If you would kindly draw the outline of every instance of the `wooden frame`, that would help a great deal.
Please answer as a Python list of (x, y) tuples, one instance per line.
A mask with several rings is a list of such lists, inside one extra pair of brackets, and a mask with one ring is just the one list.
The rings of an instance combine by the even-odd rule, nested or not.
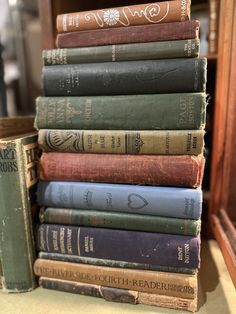
[(221, 250), (235, 286), (236, 286), (236, 258), (226, 234), (221, 221), (217, 216), (221, 210), (226, 211), (231, 218), (236, 219), (236, 194), (234, 190), (236, 185), (236, 142), (235, 138), (236, 120), (236, 32), (236, 5), (235, 1), (229, 0), (221, 0), (220, 17), (220, 26), (218, 52), (218, 63), (216, 87), (214, 126), (213, 151), (211, 177), (211, 192), (209, 216), (214, 234), (220, 246)]

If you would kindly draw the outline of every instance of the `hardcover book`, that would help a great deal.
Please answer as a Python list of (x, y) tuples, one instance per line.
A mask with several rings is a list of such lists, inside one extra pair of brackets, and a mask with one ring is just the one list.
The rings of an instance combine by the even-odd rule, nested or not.
[(42, 75), (43, 79), (43, 88), (45, 96), (72, 96), (95, 95), (144, 94), (190, 92), (204, 92), (206, 87), (206, 69), (207, 63), (206, 58), (181, 58), (177, 59), (166, 59), (154, 60), (132, 61), (94, 63), (67, 65), (44, 66)]
[(107, 287), (103, 285), (99, 285), (77, 282), (61, 279), (57, 279), (46, 277), (40, 277), (39, 281), (39, 285), (44, 288), (67, 292), (84, 295), (92, 296), (102, 298), (107, 301), (135, 304), (142, 304), (182, 310), (193, 312), (197, 311), (197, 297), (194, 299), (187, 299), (157, 294), (147, 293), (131, 290), (117, 288)]
[(130, 262), (171, 267), (198, 268), (200, 260), (200, 241), (199, 237), (168, 234), (134, 231), (88, 227), (80, 227), (63, 225), (47, 224), (40, 224), (36, 231), (36, 242), (38, 251), (54, 253), (59, 253), (79, 256)]
[(62, 97), (38, 97), (36, 100), (36, 110), (35, 127), (38, 129), (73, 129), (78, 131), (83, 129), (90, 130), (185, 130), (190, 130), (203, 129), (205, 124), (206, 106), (206, 97), (205, 93), (180, 93), (176, 94), (171, 94), (128, 95), (106, 96)]
[(69, 181), (99, 182), (110, 183), (144, 184), (149, 185), (186, 186), (187, 187), (201, 187), (205, 161), (202, 155), (195, 156), (181, 155), (133, 155), (95, 154), (59, 153), (51, 152), (42, 154), (40, 166), (40, 180), (56, 181), (60, 180)]
[(112, 8), (87, 11), (75, 13), (62, 14), (57, 16), (57, 32), (62, 32), (77, 31), (101, 28), (122, 27), (126, 27), (134, 25), (150, 24), (154, 24), (168, 22), (180, 21), (182, 22), (190, 19), (190, 7), (191, 3), (190, 0), (175, 0), (173, 1), (157, 2), (146, 4), (142, 4)]
[(131, 214), (114, 212), (110, 211), (73, 209), (57, 208), (50, 207), (46, 208), (41, 208), (40, 213), (40, 221), (43, 223), (47, 223), (68, 225), (85, 226), (108, 228), (127, 230), (131, 230), (163, 233), (172, 234), (177, 234), (197, 236), (200, 232), (201, 224), (201, 220), (190, 220), (166, 217), (147, 215), (141, 215), (133, 213)]
[(181, 130), (141, 131), (110, 130), (70, 130), (66, 129), (62, 130), (58, 129), (41, 129), (39, 132), (39, 145), (45, 152), (56, 151), (60, 152), (97, 153), (122, 154), (130, 154), (171, 155), (198, 155), (203, 152), (204, 138), (204, 130)]
[(61, 65), (72, 64), (87, 63), (100, 62), (117, 61), (161, 59), (191, 57), (198, 57), (199, 53), (199, 39), (188, 39), (186, 40), (164, 41), (156, 42), (118, 45), (111, 45), (96, 47), (71, 48), (44, 50), (42, 54), (42, 57), (44, 65)]
[(106, 45), (123, 44), (142, 43), (162, 41), (183, 40), (198, 39), (199, 35), (199, 21), (191, 20), (192, 21), (155, 24), (136, 26), (130, 26), (127, 28), (118, 27), (107, 29), (100, 29), (85, 31), (80, 31), (58, 34), (56, 38), (56, 46), (59, 48), (72, 48), (97, 46)]
[(192, 275), (169, 273), (149, 271), (125, 269), (81, 264), (63, 262), (37, 259), (34, 265), (35, 274), (38, 276), (49, 277), (57, 279), (69, 280), (75, 282), (79, 282), (91, 284), (102, 285), (110, 287), (137, 291), (154, 294), (164, 295), (189, 299), (196, 300), (197, 292), (197, 275)]
[(73, 208), (91, 210), (97, 210), (118, 212), (144, 214), (158, 216), (179, 218), (188, 219), (199, 219), (202, 211), (202, 190), (189, 188), (177, 187), (172, 187), (118, 184), (94, 183), (85, 182), (45, 181), (40, 181), (37, 188), (37, 200), (40, 206), (49, 207)]
[(1, 225), (0, 226), (1, 233), (0, 242), (1, 258), (3, 277), (2, 284), (5, 291), (12, 292), (23, 292), (32, 290), (36, 285), (35, 277), (33, 271), (33, 264), (35, 257), (35, 252), (32, 225), (32, 215), (35, 193), (35, 185), (37, 181), (37, 135), (34, 133), (24, 135), (6, 138), (0, 140), (0, 218)]

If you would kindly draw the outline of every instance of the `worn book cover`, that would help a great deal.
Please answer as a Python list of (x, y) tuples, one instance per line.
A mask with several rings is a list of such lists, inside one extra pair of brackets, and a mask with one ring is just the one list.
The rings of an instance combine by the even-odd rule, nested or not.
[(38, 251), (40, 251), (96, 258), (147, 264), (171, 267), (198, 268), (200, 260), (200, 241), (199, 237), (183, 235), (178, 235), (138, 231), (99, 228), (95, 227), (83, 227), (52, 224), (42, 224), (37, 227), (36, 234), (36, 243)]
[(129, 44), (136, 43), (142, 43), (181, 40), (185, 40), (198, 39), (199, 35), (199, 21), (191, 20), (192, 21), (181, 22), (177, 22), (158, 24), (141, 25), (139, 26), (119, 27), (104, 29), (99, 29), (84, 31), (78, 31), (58, 34), (56, 38), (56, 46), (59, 48), (67, 48), (90, 47), (92, 46), (96, 47), (104, 45)]
[(137, 291), (154, 294), (164, 295), (189, 299), (196, 300), (197, 292), (197, 275), (192, 275), (171, 273), (154, 271), (139, 270), (89, 265), (57, 261), (37, 259), (34, 265), (35, 275), (40, 276), (53, 278), (98, 285), (102, 285), (110, 287)]
[[(192, 130), (203, 129), (205, 125), (206, 107), (206, 93), (184, 93), (183, 92), (170, 94), (148, 94), (103, 96), (61, 97), (38, 97), (36, 100), (36, 110), (35, 127), (38, 129), (67, 129), (78, 130), (97, 130), (101, 132), (101, 130), (131, 130), (135, 131), (144, 130), (154, 131), (163, 130)], [(166, 145), (166, 150), (169, 151), (168, 145)]]
[(102, 298), (107, 301), (135, 304), (142, 304), (162, 307), (189, 311), (194, 313), (197, 309), (197, 297), (194, 299), (187, 299), (176, 297), (158, 294), (147, 293), (138, 291), (116, 288), (108, 287), (103, 285), (98, 285), (79, 282), (75, 282), (67, 280), (61, 279), (57, 279), (46, 277), (40, 277), (39, 281), (39, 285), (44, 288), (84, 295), (97, 297)]
[(0, 142), (0, 225), (1, 235), (0, 240), (1, 258), (3, 277), (2, 284), (5, 291), (12, 292), (23, 292), (32, 290), (36, 285), (35, 277), (33, 271), (33, 264), (35, 257), (35, 251), (32, 226), (32, 217), (34, 213), (35, 195), (35, 191), (37, 179), (37, 162), (38, 158), (37, 137), (36, 133), (1, 139)]
[(196, 188), (201, 186), (203, 176), (205, 159), (202, 155), (195, 156), (183, 155), (135, 155), (101, 154), (94, 154), (60, 153), (50, 152), (42, 154), (40, 165), (40, 179), (48, 181), (59, 181), (57, 180), (72, 181), (97, 182), (110, 183), (142, 184), (151, 185), (183, 186)]

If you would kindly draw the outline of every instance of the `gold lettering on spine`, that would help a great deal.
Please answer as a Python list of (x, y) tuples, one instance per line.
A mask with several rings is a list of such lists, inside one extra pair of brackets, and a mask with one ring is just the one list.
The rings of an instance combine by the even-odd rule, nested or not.
[(72, 250), (72, 229), (68, 228), (67, 231), (67, 252), (68, 254), (72, 254), (73, 253)]
[(54, 251), (59, 251), (58, 240), (58, 231), (56, 230), (52, 230), (53, 247)]
[(116, 61), (116, 46), (114, 45), (112, 45), (112, 61)]
[(62, 18), (63, 26), (63, 31), (66, 32), (67, 30), (67, 14), (64, 14)]
[(66, 228), (62, 227), (60, 229), (60, 250), (62, 254), (65, 254), (66, 253), (65, 246), (65, 241), (64, 243), (65, 239), (65, 229)]

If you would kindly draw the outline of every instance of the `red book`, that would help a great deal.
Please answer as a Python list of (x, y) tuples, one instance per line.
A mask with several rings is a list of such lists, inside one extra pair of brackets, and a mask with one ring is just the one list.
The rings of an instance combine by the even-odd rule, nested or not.
[(204, 159), (203, 155), (193, 156), (182, 155), (176, 156), (171, 155), (167, 156), (163, 155), (144, 155), (140, 156), (134, 155), (87, 154), (67, 153), (53, 153), (43, 153), (40, 166), (40, 179), (45, 180), (83, 181), (91, 182), (126, 183), (134, 184), (167, 185), (193, 187), (198, 187), (201, 185), (204, 168)]
[(94, 46), (118, 44), (141, 43), (145, 42), (166, 41), (170, 40), (193, 39), (198, 38), (199, 32), (199, 22), (195, 20), (190, 21), (169, 23), (135, 26), (131, 26), (127, 28), (121, 27), (112, 28), (108, 29), (101, 29), (85, 31), (81, 31), (65, 33), (57, 35), (56, 44), (58, 48), (66, 48), (79, 47)]

